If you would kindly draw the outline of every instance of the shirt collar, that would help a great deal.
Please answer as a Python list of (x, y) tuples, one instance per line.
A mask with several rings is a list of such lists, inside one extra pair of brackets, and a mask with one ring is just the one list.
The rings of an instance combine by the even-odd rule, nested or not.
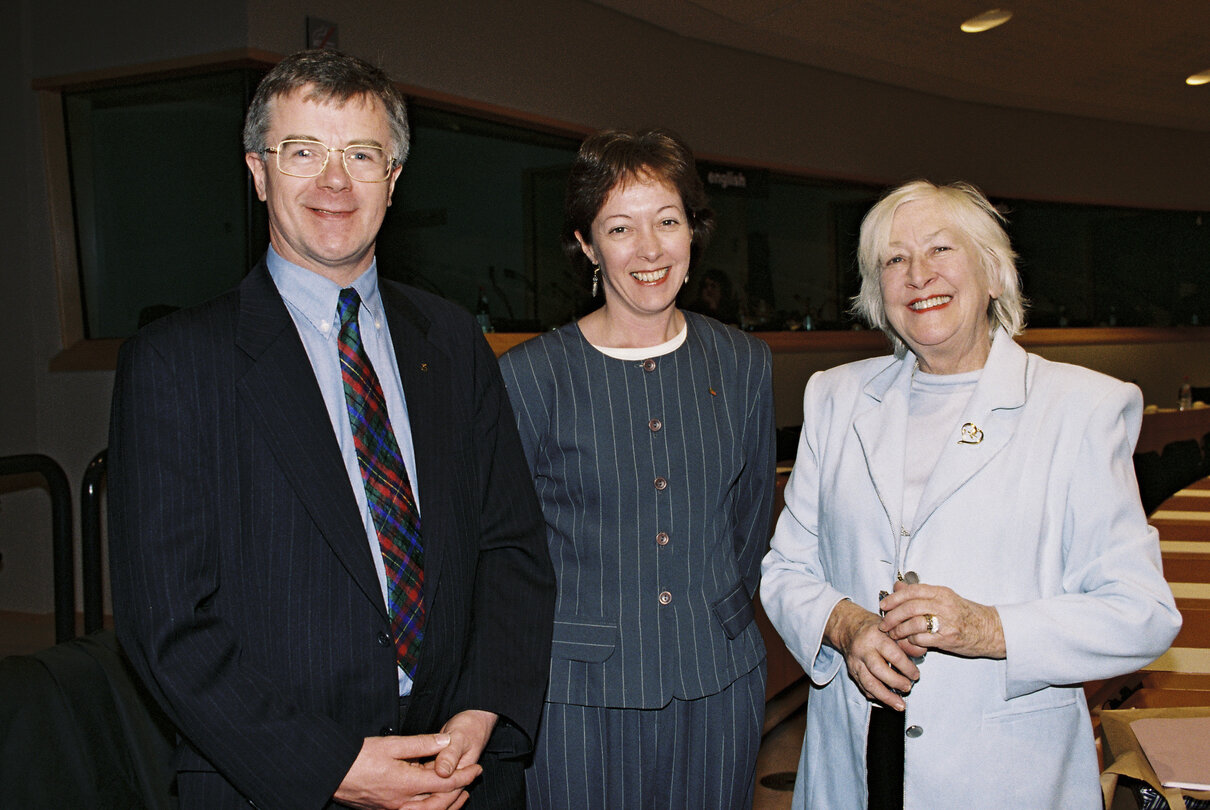
[[(326, 338), (335, 335), (339, 328), (336, 313), (341, 286), (319, 274), (301, 267), (283, 258), (270, 245), (266, 259), (268, 270), (282, 298), (314, 328)], [(361, 313), (358, 320), (363, 329), (371, 320), (376, 330), (382, 328), (384, 312), (378, 284), (375, 258), (368, 269), (351, 284), (361, 297)]]

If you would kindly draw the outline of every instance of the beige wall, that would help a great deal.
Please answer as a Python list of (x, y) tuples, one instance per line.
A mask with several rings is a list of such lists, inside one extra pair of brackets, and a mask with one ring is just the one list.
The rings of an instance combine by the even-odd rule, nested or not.
[[(342, 48), (382, 63), (400, 82), (577, 126), (664, 124), (679, 129), (702, 155), (823, 175), (889, 183), (913, 176), (968, 179), (1004, 196), (1210, 210), (1210, 164), (1206, 134), (1106, 123), (954, 102), (684, 39), (581, 0), (414, 0), (392, 3), (363, 0), (316, 0), (303, 8), (291, 0), (161, 0), (153, 9), (137, 3), (81, 3), (74, 0), (15, 0), (0, 38), (0, 101), (4, 110), (0, 238), (5, 248), (0, 274), (0, 300), (7, 305), (0, 326), (0, 454), (45, 452), (63, 464), (75, 488), (91, 455), (104, 446), (112, 375), (108, 371), (50, 373), (46, 363), (62, 349), (36, 105), (32, 79), (246, 48), (286, 53), (303, 45), (305, 13), (339, 22)], [(51, 610), (47, 498), (36, 490), (7, 494), (0, 488), (0, 610)], [(1183, 346), (1073, 350), (1073, 357), (1136, 377), (1158, 397), (1180, 379), (1160, 369), (1190, 367), (1192, 351)], [(811, 370), (853, 358), (842, 354), (778, 355), (776, 378), (779, 423), (794, 424), (802, 386)], [(1202, 351), (1203, 382), (1210, 382)]]
[[(940, 180), (966, 178), (996, 195), (1162, 207), (1210, 208), (1210, 138), (1193, 133), (961, 103), (683, 38), (582, 0), (538, 0), (524, 4), (454, 0), (386, 4), (365, 0), (309, 5), (309, 13), (341, 23), (341, 46), (382, 62), (399, 81), (583, 126), (663, 124), (678, 129), (701, 154), (744, 159), (816, 174), (891, 183), (921, 175)], [(296, 48), (304, 14), (289, 0), (251, 0), (247, 19), (250, 44), (283, 53)]]

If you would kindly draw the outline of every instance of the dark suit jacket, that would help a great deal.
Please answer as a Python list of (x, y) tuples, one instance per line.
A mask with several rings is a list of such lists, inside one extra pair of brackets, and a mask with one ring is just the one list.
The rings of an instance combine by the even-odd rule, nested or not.
[(117, 628), (124, 647), (184, 737), (177, 762), (182, 798), (192, 789), (236, 804), (239, 794), (263, 808), (323, 807), (369, 735), (434, 731), (451, 715), (468, 707), (495, 711), (532, 741), (541, 707), (549, 652), (554, 586), (542, 521), (495, 359), (469, 314), (436, 296), (383, 281), (381, 288), (408, 408), (415, 450), (425, 558), (426, 631), (405, 728), (397, 726), (396, 667), (388, 620), (365, 532), (323, 400), (297, 330), (262, 261), (237, 289), (215, 300), (155, 322), (123, 347), (115, 383), (108, 492), (112, 580)]

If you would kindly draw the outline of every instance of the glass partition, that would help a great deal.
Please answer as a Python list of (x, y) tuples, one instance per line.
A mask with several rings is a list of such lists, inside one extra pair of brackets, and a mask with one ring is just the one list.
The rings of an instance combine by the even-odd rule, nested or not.
[(263, 251), (267, 233), (263, 209), (252, 193), (240, 143), (243, 113), (261, 72), (253, 70), (233, 70), (204, 75), (130, 83), (63, 94), (86, 338), (125, 337), (158, 315), (211, 297), (235, 284)]
[[(268, 239), (263, 205), (256, 200), (243, 160), (240, 136), (244, 107), (263, 71), (248, 68), (63, 92), (86, 337), (124, 337), (158, 314), (208, 298), (233, 285), (262, 254)], [(437, 292), (476, 313), (486, 330), (529, 333), (553, 328), (593, 308), (587, 279), (574, 275), (559, 242), (565, 182), (581, 136), (441, 108), (412, 99), (413, 148), (377, 242), (382, 275)], [(718, 229), (701, 265), (683, 291), (681, 303), (751, 330), (845, 330), (859, 328), (847, 311), (857, 285), (855, 258), (860, 220), (882, 190), (866, 184), (797, 176), (750, 167), (703, 163), (699, 166), (718, 217)], [(1210, 230), (1206, 212), (1142, 210), (995, 198), (1007, 215), (1034, 326), (1163, 326), (1206, 324), (1210, 318)]]

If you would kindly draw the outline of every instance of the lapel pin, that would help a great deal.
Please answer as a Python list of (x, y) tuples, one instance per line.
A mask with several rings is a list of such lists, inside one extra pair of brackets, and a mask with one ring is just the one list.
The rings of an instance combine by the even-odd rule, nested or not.
[(427, 372), (428, 370), (428, 364), (425, 362), (421, 362), (419, 367), (421, 372)]
[(963, 425), (961, 429), (961, 437), (958, 442), (960, 444), (978, 444), (982, 442), (984, 435), (982, 430), (977, 427), (974, 423), (968, 422)]
[(713, 387), (709, 387), (711, 388), (708, 388), (709, 394), (712, 396), (717, 396), (717, 393)]

